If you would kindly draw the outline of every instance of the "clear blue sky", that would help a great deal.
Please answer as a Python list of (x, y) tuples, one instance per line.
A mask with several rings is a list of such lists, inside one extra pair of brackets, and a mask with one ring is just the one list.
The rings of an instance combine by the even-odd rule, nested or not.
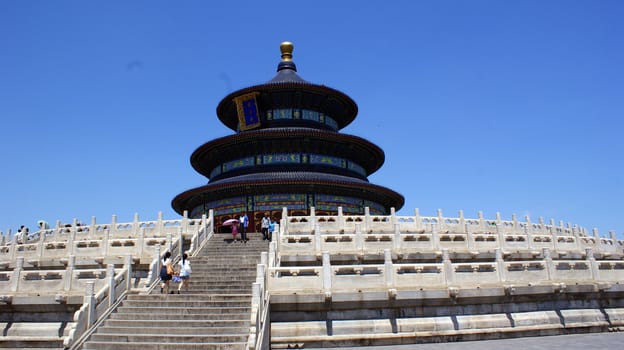
[(74, 218), (88, 223), (94, 215), (99, 222), (109, 222), (115, 213), (120, 222), (131, 221), (135, 212), (143, 219), (154, 219), (161, 210), (166, 218), (178, 218), (169, 203), (176, 194), (207, 182), (190, 167), (189, 155), (204, 142), (233, 133), (218, 122), (214, 109), (228, 92), (272, 79), (279, 59), (279, 43), (288, 40), (295, 43), (294, 60), (303, 79), (335, 88), (351, 96), (359, 105), (359, 116), (343, 132), (367, 138), (386, 151), (385, 165), (369, 181), (394, 189), (407, 199), (400, 214), (411, 215), (417, 206), (423, 215), (435, 215), (439, 207), (449, 217), (464, 209), (466, 217), (476, 217), (479, 209), (489, 218), (499, 211), (504, 218), (529, 214), (534, 222), (541, 216), (607, 232), (612, 229), (624, 238), (624, 38), (624, 2), (620, 1), (244, 1), (218, 5), (208, 1), (5, 1), (0, 2), (0, 231), (15, 230), (22, 224), (34, 229), (38, 220), (71, 222)]

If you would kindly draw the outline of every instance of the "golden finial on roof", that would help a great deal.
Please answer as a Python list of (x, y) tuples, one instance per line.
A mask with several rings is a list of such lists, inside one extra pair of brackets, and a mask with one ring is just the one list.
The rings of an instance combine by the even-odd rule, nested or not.
[(291, 42), (285, 41), (280, 44), (281, 58), (283, 62), (288, 61), (292, 61), (292, 54), (294, 47), (294, 46)]

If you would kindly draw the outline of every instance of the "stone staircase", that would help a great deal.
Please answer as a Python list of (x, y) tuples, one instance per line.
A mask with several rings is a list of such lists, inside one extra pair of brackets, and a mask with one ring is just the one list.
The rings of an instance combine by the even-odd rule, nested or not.
[[(83, 349), (139, 349), (144, 350), (159, 349), (242, 349), (246, 347), (249, 334), (252, 284), (256, 277), (256, 266), (260, 261), (261, 251), (268, 251), (268, 242), (261, 240), (261, 235), (252, 233), (250, 241), (245, 244), (240, 242), (232, 243), (230, 235), (218, 234), (210, 240), (198, 255), (190, 258), (193, 272), (191, 276), (190, 291), (179, 294), (161, 294), (158, 286), (150, 295), (130, 295), (123, 302), (83, 345)], [(177, 290), (178, 284), (172, 282), (170, 290)]]

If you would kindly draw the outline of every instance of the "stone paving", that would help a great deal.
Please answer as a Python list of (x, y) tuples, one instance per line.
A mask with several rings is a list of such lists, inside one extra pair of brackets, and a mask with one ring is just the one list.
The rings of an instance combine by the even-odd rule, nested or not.
[(555, 349), (576, 350), (603, 349), (624, 349), (624, 332), (618, 333), (599, 333), (533, 337), (493, 340), (457, 342), (385, 346), (369, 347), (347, 348), (333, 348), (331, 349), (350, 350), (360, 350), (364, 349), (385, 350), (405, 350), (409, 349), (424, 350), (495, 350), (515, 349), (530, 350)]

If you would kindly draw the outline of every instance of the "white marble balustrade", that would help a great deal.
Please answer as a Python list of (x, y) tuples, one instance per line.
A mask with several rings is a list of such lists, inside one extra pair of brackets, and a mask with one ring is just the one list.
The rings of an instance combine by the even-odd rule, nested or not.
[(331, 265), (329, 253), (323, 253), (323, 265), (317, 266), (269, 267), (267, 276), (270, 293), (283, 294), (329, 293), (386, 290), (390, 289), (403, 290), (420, 290), (443, 289), (454, 287), (459, 288), (472, 288), (488, 286), (525, 285), (542, 285), (586, 283), (592, 284), (600, 282), (618, 284), (624, 281), (624, 261), (620, 260), (596, 262), (590, 249), (587, 253), (589, 258), (582, 260), (552, 260), (547, 247), (542, 254), (543, 258), (529, 261), (504, 261), (498, 249), (496, 261), (468, 263), (464, 262), (452, 262), (448, 257), (448, 251), (444, 250), (444, 260), (438, 263), (392, 263), (390, 250), (385, 250), (385, 264)]
[(157, 246), (170, 246), (172, 240), (179, 236), (188, 237), (196, 237), (203, 232), (212, 232), (212, 218), (190, 219), (184, 215), (182, 219), (172, 220), (164, 220), (160, 212), (156, 221), (139, 221), (138, 215), (135, 215), (134, 221), (129, 223), (117, 223), (114, 215), (110, 224), (99, 224), (93, 219), (91, 225), (86, 226), (58, 227), (54, 229), (39, 231), (24, 243), (20, 243), (17, 236), (7, 244), (0, 246), (0, 264), (10, 264), (18, 257), (23, 257), (28, 261), (52, 260), (66, 258), (71, 255), (99, 259), (109, 256), (122, 256), (131, 255), (139, 259), (152, 259)]
[(391, 215), (382, 216), (366, 215), (343, 215), (341, 208), (336, 216), (316, 216), (313, 209), (310, 216), (286, 216), (285, 210), (281, 224), (282, 228), (278, 245), (281, 254), (311, 254), (318, 255), (325, 251), (348, 253), (379, 253), (386, 249), (397, 251), (439, 251), (446, 248), (455, 251), (491, 251), (499, 247), (504, 251), (539, 251), (544, 248), (564, 252), (573, 251), (582, 252), (588, 248), (592, 248), (594, 252), (606, 255), (624, 255), (624, 241), (616, 239), (614, 232), (610, 232), (610, 237), (600, 237), (597, 230), (593, 230), (593, 236), (588, 236), (585, 229), (574, 226), (555, 225), (553, 220), (547, 225), (541, 218), (538, 223), (532, 223), (527, 216), (524, 222), (520, 222), (514, 217), (509, 221), (502, 220), (498, 213), (495, 220), (486, 220), (480, 212), (478, 219), (465, 218), (462, 211), (457, 218), (443, 217), (440, 210), (437, 217), (422, 217), (416, 209), (414, 216), (397, 216), (393, 211)]

